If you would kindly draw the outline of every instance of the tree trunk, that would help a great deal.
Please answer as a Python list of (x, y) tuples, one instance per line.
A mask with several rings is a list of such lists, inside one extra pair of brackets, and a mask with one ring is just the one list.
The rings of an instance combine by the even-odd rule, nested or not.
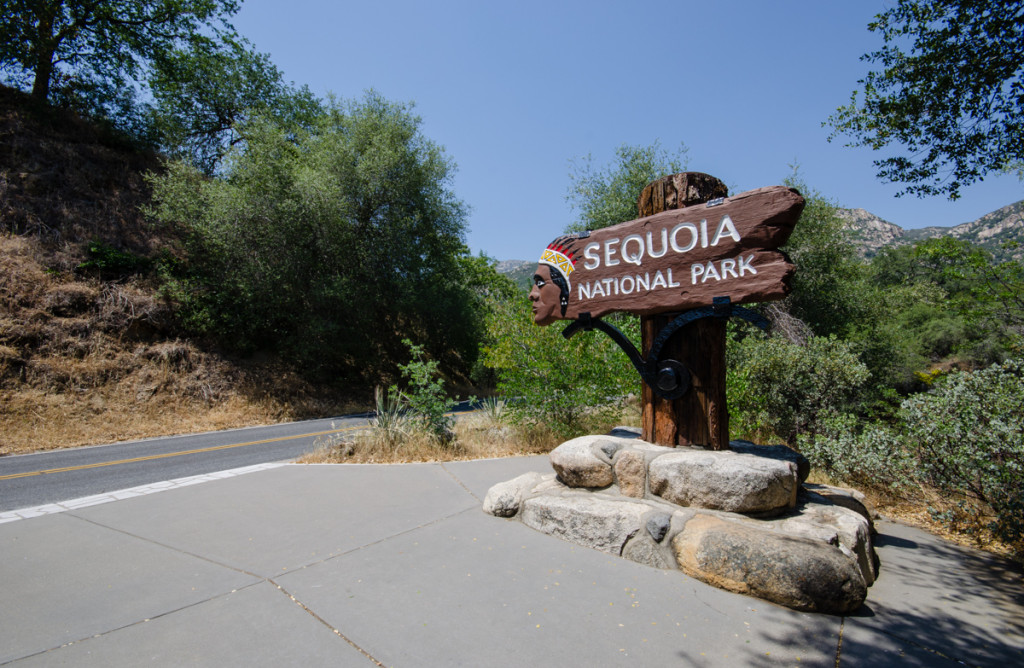
[[(725, 356), (726, 324), (724, 319), (704, 318), (689, 324), (676, 332), (663, 348), (662, 357), (679, 361), (690, 371), (692, 387), (683, 397), (673, 400), (659, 399), (645, 383), (642, 387), (642, 439), (664, 446), (687, 445), (702, 445), (718, 450), (728, 449), (729, 431), (725, 386)], [(688, 172), (664, 177), (646, 186), (637, 200), (640, 218), (667, 210), (680, 208), (727, 196), (727, 188), (719, 179), (703, 173)], [(642, 352), (646, 356), (658, 332), (678, 314), (641, 316)]]
[(49, 94), (50, 82), (52, 77), (53, 67), (51, 61), (43, 61), (41, 58), (35, 70), (35, 75), (31, 95), (36, 99), (42, 102), (47, 102)]
[(54, 34), (54, 23), (56, 8), (49, 5), (45, 5), (36, 8), (38, 16), (36, 43), (36, 51), (33, 86), (31, 95), (36, 99), (42, 102), (48, 101), (50, 86), (54, 68), (53, 63), (56, 47), (56, 40)]

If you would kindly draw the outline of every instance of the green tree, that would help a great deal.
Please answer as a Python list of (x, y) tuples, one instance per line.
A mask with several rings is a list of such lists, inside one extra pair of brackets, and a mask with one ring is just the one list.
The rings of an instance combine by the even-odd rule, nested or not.
[[(785, 180), (785, 185), (796, 189), (804, 195), (806, 204), (801, 216), (783, 250), (788, 254), (796, 267), (791, 293), (778, 307), (806, 323), (816, 335), (844, 335), (852, 324), (864, 316), (865, 305), (858, 289), (861, 267), (854, 248), (838, 214), (838, 206), (817, 191), (811, 188), (795, 174)], [(777, 308), (769, 311), (778, 326), (783, 327)]]
[(177, 45), (206, 31), (231, 30), (224, 20), (238, 11), (237, 0), (5, 0), (0, 17), (0, 67), (15, 82), (28, 82), (33, 97), (43, 102), (55, 101), (105, 112), (105, 116), (114, 116), (117, 108), (124, 110), (131, 105), (132, 92), (144, 81), (147, 66), (155, 59)]
[(1024, 265), (1014, 260), (998, 261), (986, 250), (961, 240), (947, 237), (922, 241), (916, 244), (881, 250), (870, 262), (869, 281), (881, 295), (902, 294), (908, 297), (893, 309), (891, 316), (897, 329), (902, 332), (904, 345), (909, 353), (918, 357), (920, 367), (951, 357), (972, 364), (989, 364), (999, 360), (1014, 349), (1014, 339), (1019, 340), (1024, 322)]
[(1024, 261), (1016, 260), (996, 261), (989, 251), (962, 240), (947, 237), (920, 242), (914, 249), (915, 258), (929, 267), (943, 284), (958, 288), (952, 295), (952, 306), (960, 312), (972, 326), (988, 332), (999, 333), (1012, 337), (1008, 344), (1020, 347), (1024, 334)]
[(842, 134), (852, 137), (852, 146), (867, 146), (875, 150), (892, 149), (902, 153), (875, 160), (879, 179), (904, 184), (902, 192), (920, 196), (942, 194), (956, 200), (960, 188), (982, 179), (988, 172), (1019, 169), (1024, 153), (1024, 0), (898, 0), (895, 5), (875, 17), (868, 30), (880, 33), (885, 43), (881, 49), (864, 55), (862, 59), (881, 66), (859, 81), (862, 89), (854, 92), (848, 105), (841, 107), (827, 121), (834, 129), (833, 137)]
[(169, 155), (189, 160), (206, 174), (213, 174), (228, 150), (245, 139), (241, 131), (246, 120), (258, 115), (271, 118), (279, 125), (308, 129), (321, 110), (320, 103), (305, 86), (297, 88), (284, 82), (282, 74), (266, 55), (256, 51), (246, 39), (223, 34), (216, 40), (202, 35), (192, 39), (189, 44), (169, 50), (155, 59), (149, 85), (154, 98), (153, 119), (161, 144)]
[(594, 166), (591, 156), (571, 161), (570, 184), (567, 200), (579, 212), (576, 220), (566, 228), (569, 232), (599, 229), (637, 218), (637, 200), (643, 188), (651, 182), (663, 176), (685, 171), (687, 148), (682, 143), (674, 153), (664, 149), (656, 141), (648, 146), (635, 146), (623, 145), (616, 149), (613, 163), (599, 168)]
[(234, 148), (218, 178), (208, 179), (186, 163), (173, 163), (165, 175), (154, 177), (154, 216), (165, 223), (181, 225), (187, 233), (187, 264), (168, 273), (168, 289), (183, 305), (189, 325), (240, 349), (276, 349), (329, 376), (359, 375), (372, 382), (395, 371), (396, 361), (404, 356), (403, 338), (417, 341), (449, 370), (467, 372), (474, 362), (480, 337), (479, 296), (466, 281), (465, 208), (449, 189), (455, 164), (420, 131), (420, 120), (407, 105), (391, 103), (372, 91), (361, 100), (347, 103), (330, 100), (308, 131), (297, 131), (260, 117), (244, 125), (245, 144)]
[[(795, 175), (785, 181), (805, 194), (807, 205), (784, 249), (796, 264), (791, 293), (785, 300), (762, 307), (773, 323), (773, 331), (798, 344), (804, 343), (812, 335), (838, 337), (847, 342), (870, 371), (872, 388), (876, 397), (887, 394), (896, 386), (905, 388), (915, 383), (915, 374), (927, 364), (932, 351), (949, 344), (948, 336), (957, 323), (947, 321), (944, 328), (934, 328), (928, 332), (928, 342), (916, 336), (924, 334), (927, 327), (908, 328), (908, 323), (926, 312), (942, 318), (942, 290), (929, 283), (902, 278), (880, 283), (859, 256), (845, 229), (836, 204), (805, 184)], [(884, 254), (881, 264), (892, 256)]]
[[(590, 417), (605, 410), (614, 410), (620, 406), (619, 398), (637, 390), (637, 377), (626, 356), (606, 337), (593, 334), (578, 334), (568, 341), (560, 334), (568, 323), (558, 323), (540, 328), (533, 323), (530, 301), (521, 292), (509, 298), (493, 300), (487, 316), (487, 339), (483, 349), (483, 362), (497, 372), (499, 393), (513, 400), (508, 409), (513, 419), (521, 423), (547, 425), (563, 438), (578, 435), (584, 431)], [(628, 332), (633, 319), (624, 323), (628, 333), (638, 335), (637, 331)]]

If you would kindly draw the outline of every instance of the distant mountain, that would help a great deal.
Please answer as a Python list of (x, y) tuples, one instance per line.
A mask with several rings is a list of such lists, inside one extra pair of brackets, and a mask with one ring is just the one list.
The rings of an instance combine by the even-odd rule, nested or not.
[(506, 260), (497, 262), (496, 269), (498, 272), (507, 276), (515, 282), (520, 287), (528, 291), (531, 289), (532, 277), (537, 264), (536, 261), (514, 260)]
[[(838, 213), (863, 257), (871, 258), (882, 248), (915, 243), (922, 240), (947, 236), (965, 240), (990, 250), (998, 259), (1024, 259), (1024, 200), (998, 209), (974, 221), (950, 227), (933, 226), (915, 229), (905, 229), (893, 223), (880, 218), (863, 209), (839, 209)], [(1020, 242), (1021, 246), (1011, 250), (1004, 249), (1003, 244), (1012, 241)]]

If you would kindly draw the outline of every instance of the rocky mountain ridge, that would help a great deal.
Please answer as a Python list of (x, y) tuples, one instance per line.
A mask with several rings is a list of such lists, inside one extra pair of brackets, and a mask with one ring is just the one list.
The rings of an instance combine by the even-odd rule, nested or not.
[[(1021, 259), (1024, 255), (1024, 199), (991, 212), (976, 220), (950, 227), (932, 226), (913, 229), (906, 229), (860, 208), (848, 209), (841, 208), (837, 211), (862, 257), (871, 258), (883, 248), (915, 243), (923, 240), (948, 236), (967, 241), (985, 248), (993, 253), (998, 259)], [(1019, 242), (1022, 246), (1015, 249), (1003, 248), (1007, 242)]]

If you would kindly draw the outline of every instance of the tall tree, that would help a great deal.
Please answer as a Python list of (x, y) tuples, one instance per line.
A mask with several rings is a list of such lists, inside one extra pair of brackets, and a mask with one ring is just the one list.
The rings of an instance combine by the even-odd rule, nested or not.
[(580, 231), (598, 229), (637, 218), (637, 200), (643, 188), (651, 182), (663, 176), (685, 170), (687, 149), (682, 143), (676, 151), (667, 151), (656, 141), (647, 146), (622, 145), (616, 149), (614, 162), (602, 167), (595, 167), (591, 156), (571, 161), (570, 184), (567, 199), (579, 213), (576, 220), (567, 227), (567, 231)]
[(467, 372), (475, 359), (481, 327), (475, 277), (464, 246), (465, 208), (449, 188), (455, 166), (442, 149), (421, 134), (419, 118), (405, 105), (392, 103), (371, 92), (359, 102), (328, 102), (309, 130), (297, 130), (260, 116), (244, 125), (245, 143), (235, 148), (217, 178), (204, 178), (192, 166), (179, 162), (154, 180), (155, 216), (164, 222), (183, 226), (188, 234), (188, 264), (172, 274), (168, 288), (181, 302), (192, 329), (218, 337), (238, 349), (274, 349), (326, 376), (360, 375), (371, 381), (396, 370), (395, 363), (407, 357), (404, 337), (419, 342), (450, 370)]
[(898, 0), (894, 6), (875, 17), (868, 30), (880, 33), (885, 43), (881, 49), (864, 55), (861, 59), (881, 66), (859, 81), (862, 89), (854, 92), (848, 105), (839, 108), (827, 121), (834, 129), (832, 137), (845, 134), (852, 138), (851, 146), (867, 146), (875, 150), (890, 149), (898, 154), (874, 160), (880, 179), (903, 184), (902, 192), (922, 196), (942, 194), (956, 200), (961, 188), (984, 178), (989, 172), (1017, 170), (1024, 159), (1024, 0)]
[(856, 288), (861, 268), (855, 249), (838, 215), (838, 205), (805, 183), (794, 166), (794, 173), (784, 180), (785, 185), (797, 189), (805, 196), (806, 205), (794, 230), (783, 250), (790, 256), (797, 268), (792, 280), (792, 291), (785, 300), (768, 306), (768, 313), (778, 330), (795, 341), (804, 338), (799, 332), (788, 329), (797, 323), (787, 322), (786, 314), (794, 316), (807, 325), (813, 334), (821, 336), (845, 334), (862, 317), (865, 306)]
[(4, 0), (0, 20), (0, 67), (16, 79), (31, 79), (31, 94), (40, 101), (51, 101), (57, 86), (62, 97), (71, 97), (84, 91), (86, 96), (111, 95), (135, 87), (144, 77), (144, 70), (152, 60), (181, 42), (195, 37), (205, 31), (232, 30), (224, 20), (238, 11), (239, 0)]
[(223, 35), (218, 39), (200, 36), (191, 40), (189, 44), (168, 51), (155, 58), (149, 83), (154, 99), (153, 119), (163, 147), (168, 154), (188, 160), (207, 174), (213, 173), (228, 150), (245, 139), (241, 132), (246, 120), (257, 115), (272, 117), (278, 124), (309, 128), (322, 109), (319, 102), (306, 86), (298, 88), (285, 82), (282, 74), (266, 54), (260, 53), (246, 39), (230, 35)]

